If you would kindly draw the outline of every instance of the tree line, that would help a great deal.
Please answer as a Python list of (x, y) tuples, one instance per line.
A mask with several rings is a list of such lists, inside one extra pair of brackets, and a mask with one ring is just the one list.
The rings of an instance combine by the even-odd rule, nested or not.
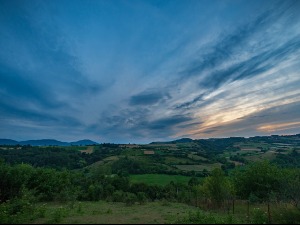
[[(131, 183), (128, 176), (121, 173), (108, 175), (100, 167), (82, 171), (60, 170), (49, 168), (36, 167), (26, 164), (9, 165), (1, 159), (0, 166), (0, 206), (9, 208), (11, 203), (21, 201), (29, 193), (33, 196), (34, 201), (56, 201), (65, 202), (106, 200), (107, 201), (123, 202), (127, 205), (138, 203), (143, 204), (148, 201), (163, 200), (181, 202), (200, 207), (206, 207), (210, 209), (215, 209), (224, 208), (228, 209), (234, 207), (234, 201), (238, 199), (253, 202), (264, 202), (267, 204), (271, 202), (282, 202), (289, 203), (299, 210), (300, 204), (300, 169), (296, 168), (288, 168), (284, 169), (267, 161), (252, 163), (246, 166), (234, 168), (226, 177), (225, 172), (220, 169), (216, 169), (212, 171), (211, 175), (200, 180), (195, 177), (191, 177), (190, 181), (186, 184), (170, 182), (167, 186), (149, 185), (142, 183)], [(21, 215), (24, 208), (20, 202), (19, 205), (14, 203), (13, 210), (0, 210), (0, 222), (5, 222), (8, 216), (17, 215)]]

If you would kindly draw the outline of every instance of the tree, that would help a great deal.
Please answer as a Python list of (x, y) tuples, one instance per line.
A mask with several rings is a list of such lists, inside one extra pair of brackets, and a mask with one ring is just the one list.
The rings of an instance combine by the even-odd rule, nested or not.
[(281, 177), (283, 178), (281, 181), (281, 197), (285, 200), (287, 200), (291, 202), (295, 207), (299, 207), (300, 199), (300, 169), (287, 169), (283, 172), (284, 174), (285, 175)]
[(189, 181), (188, 184), (190, 186), (194, 186), (199, 184), (199, 182), (197, 178), (193, 176)]
[(250, 196), (259, 200), (260, 201), (269, 201), (271, 196), (275, 193), (278, 193), (280, 189), (280, 185), (281, 173), (278, 167), (274, 165), (267, 161), (261, 161), (249, 165), (239, 170), (235, 170), (233, 174), (233, 179), (235, 187), (239, 196), (244, 199), (249, 199)]
[(229, 180), (225, 177), (224, 173), (221, 169), (217, 168), (212, 171), (212, 175), (209, 177), (205, 178), (203, 186), (203, 190), (205, 194), (212, 202), (215, 207), (220, 208), (223, 204), (225, 200), (226, 199), (230, 196), (231, 188), (232, 190)]
[(137, 195), (137, 199), (140, 205), (141, 204), (142, 205), (143, 203), (144, 205), (147, 199), (146, 194), (143, 192), (138, 192)]
[(126, 192), (125, 198), (125, 202), (127, 206), (131, 206), (131, 205), (135, 204), (135, 203), (137, 200), (137, 196), (135, 194), (128, 192)]

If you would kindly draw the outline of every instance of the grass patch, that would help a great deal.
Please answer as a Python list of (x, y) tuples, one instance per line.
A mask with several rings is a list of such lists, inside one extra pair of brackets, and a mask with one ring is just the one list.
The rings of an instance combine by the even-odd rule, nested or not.
[(205, 169), (209, 171), (211, 171), (216, 168), (221, 168), (221, 164), (219, 163), (215, 163), (213, 164), (209, 164), (193, 165), (176, 165), (177, 168), (181, 170), (188, 171), (203, 171), (203, 169)]
[(195, 154), (188, 154), (188, 158), (189, 158), (193, 160), (197, 160), (210, 161), (206, 158), (201, 156), (199, 156)]
[(246, 160), (254, 162), (259, 161), (266, 159), (271, 161), (272, 160), (276, 158), (276, 153), (272, 151), (270, 151), (263, 153), (264, 154), (259, 153), (247, 156), (244, 156), (244, 157)]
[(193, 163), (193, 160), (189, 159), (190, 158), (176, 157), (172, 156), (169, 156), (165, 157), (165, 163), (168, 164), (172, 164), (187, 163)]
[(78, 214), (76, 205), (73, 209), (69, 209), (65, 213), (60, 209), (65, 209), (66, 205), (51, 204), (47, 205), (46, 211), (47, 209), (46, 217), (30, 222), (33, 224), (55, 223), (72, 224), (74, 223), (79, 224), (151, 224), (155, 223), (158, 224), (175, 223), (177, 218), (187, 216), (188, 212), (192, 211), (193, 212), (197, 210), (195, 207), (180, 203), (171, 203), (167, 205), (162, 205), (161, 202), (151, 202), (144, 205), (135, 204), (129, 207), (122, 203), (116, 203), (100, 201), (98, 202), (81, 202), (82, 212)]

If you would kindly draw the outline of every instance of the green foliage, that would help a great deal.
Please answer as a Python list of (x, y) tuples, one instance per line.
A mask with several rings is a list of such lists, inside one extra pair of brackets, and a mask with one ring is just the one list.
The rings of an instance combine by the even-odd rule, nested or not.
[(176, 222), (176, 224), (238, 224), (241, 222), (237, 220), (231, 215), (222, 216), (224, 215), (218, 215), (201, 211), (193, 212), (195, 213), (190, 212), (187, 214), (189, 215), (183, 218), (178, 218)]
[(138, 192), (137, 195), (137, 201), (140, 203), (138, 204), (142, 204), (141, 205), (146, 203), (147, 199), (146, 194), (143, 192)]
[(125, 193), (125, 198), (124, 200), (126, 204), (126, 206), (130, 206), (134, 204), (135, 204), (136, 200), (137, 202), (137, 197), (134, 193), (130, 193), (129, 192)]
[(279, 224), (300, 224), (300, 210), (296, 208), (291, 208), (283, 207), (283, 208), (276, 209), (272, 215), (274, 221)]
[(161, 204), (163, 206), (170, 206), (171, 204), (168, 200), (164, 199), (162, 199)]
[(77, 206), (77, 210), (75, 211), (79, 214), (82, 214), (83, 213), (82, 204), (80, 201)]
[(37, 211), (37, 217), (40, 218), (45, 218), (46, 214), (46, 203), (44, 203), (44, 204), (38, 207), (36, 211)]
[(142, 169), (142, 165), (138, 161), (131, 159), (127, 158), (122, 158), (117, 161), (113, 163), (112, 168), (112, 172), (115, 173), (119, 174), (123, 173), (136, 174), (142, 173), (145, 171)]
[[(191, 178), (187, 176), (177, 175), (158, 174), (139, 174), (137, 175), (131, 175), (130, 177), (130, 181), (134, 183), (142, 183), (142, 182), (148, 185), (157, 185), (164, 186), (170, 183), (171, 181), (185, 184), (189, 184), (188, 183)], [(195, 181), (196, 178), (192, 180)]]
[(0, 207), (0, 224), (10, 224), (23, 223), (27, 223), (32, 220), (37, 218), (40, 215), (36, 212), (38, 212), (38, 208), (34, 205), (36, 200), (32, 192), (31, 192), (24, 188), (23, 187), (21, 191), (19, 197), (16, 197), (1, 204)]
[[(192, 213), (186, 218), (180, 219), (179, 222), (196, 223), (226, 223), (233, 223), (237, 222), (236, 218), (229, 215), (224, 216), (224, 210), (236, 197), (243, 200), (248, 200), (252, 203), (268, 202), (272, 205), (275, 200), (293, 204), (294, 209), (287, 208), (272, 214), (272, 222), (293, 223), (299, 222), (299, 213), (300, 191), (300, 170), (293, 168), (285, 169), (266, 161), (253, 163), (233, 169), (231, 164), (226, 159), (228, 155), (221, 153), (228, 148), (232, 149), (234, 140), (226, 140), (219, 144), (217, 139), (181, 144), (172, 144), (175, 150), (171, 150), (167, 147), (161, 148), (159, 157), (153, 156), (144, 156), (139, 149), (130, 150), (132, 156), (117, 156), (111, 161), (105, 160), (83, 170), (76, 170), (62, 169), (63, 161), (59, 160), (52, 166), (57, 168), (39, 168), (26, 164), (8, 164), (0, 159), (0, 223), (25, 223), (37, 218), (52, 216), (47, 222), (56, 223), (66, 222), (64, 219), (70, 210), (74, 210), (79, 214), (84, 214), (81, 204), (77, 205), (76, 201), (96, 201), (103, 200), (117, 202), (123, 202), (129, 206), (139, 202), (140, 208), (148, 206), (143, 204), (148, 201), (163, 200), (162, 205), (169, 205), (173, 202), (182, 202), (200, 207), (204, 205), (208, 208), (221, 212), (220, 215), (200, 212), (198, 214)], [(203, 171), (207, 177), (202, 179), (196, 178), (197, 174), (193, 171), (188, 172), (190, 176), (184, 176), (161, 174), (149, 174), (149, 171), (157, 173), (177, 173), (178, 169), (170, 166), (166, 169), (161, 163), (165, 161), (165, 157), (173, 158), (177, 160), (182, 160), (194, 163), (193, 159), (183, 158), (189, 155), (203, 154), (210, 158), (210, 163), (204, 163), (211, 168), (213, 160), (225, 163), (222, 167), (224, 171), (216, 169), (211, 172)], [(77, 157), (67, 159), (65, 168), (74, 168), (73, 161), (80, 160), (82, 165), (76, 168), (82, 167), (84, 159), (87, 165), (94, 160), (113, 154), (120, 154), (121, 147), (108, 145), (96, 146), (93, 154), (84, 154)], [(46, 206), (36, 206), (35, 201), (53, 201), (63, 203), (67, 207), (57, 208), (51, 213), (46, 212)], [(263, 223), (267, 221), (265, 212), (255, 208), (248, 222), (255, 223)], [(27, 147), (25, 153), (25, 158), (30, 158), (35, 148)], [(54, 155), (59, 154), (59, 148), (49, 148)], [(296, 149), (288, 157), (298, 157)], [(52, 159), (48, 162), (43, 161), (47, 166), (51, 165)], [(208, 149), (214, 149), (212, 154), (208, 153)], [(41, 150), (43, 155), (48, 151)], [(70, 156), (75, 153), (70, 150)], [(226, 148), (217, 150), (221, 146)], [(69, 154), (63, 151), (62, 155)], [(117, 162), (115, 158), (121, 158)], [(94, 210), (94, 214), (100, 212)], [(155, 150), (155, 146), (150, 146)], [(158, 159), (160, 163), (155, 162)]]
[(101, 199), (101, 196), (103, 192), (103, 186), (97, 183), (93, 184), (91, 184), (88, 188), (88, 199), (93, 201), (97, 201)]
[(60, 208), (57, 208), (52, 212), (50, 221), (47, 222), (50, 223), (61, 223), (64, 217), (65, 217), (69, 214), (68, 213), (67, 209), (63, 207), (58, 207)]
[(281, 187), (280, 191), (281, 199), (286, 201), (290, 201), (295, 207), (299, 207), (300, 199), (300, 169), (287, 169), (283, 170), (283, 176), (281, 180), (280, 187)]
[(239, 162), (246, 164), (249, 162), (243, 157), (239, 155), (232, 155), (234, 156), (230, 156), (230, 160), (236, 161)]
[(255, 193), (250, 193), (249, 198), (248, 199), (250, 203), (257, 203), (261, 202), (261, 199), (254, 194)]
[(193, 177), (189, 180), (188, 185), (193, 186), (195, 186), (199, 184), (200, 183), (198, 179), (195, 177)]
[(124, 197), (125, 195), (123, 191), (119, 190), (118, 190), (114, 192), (112, 196), (112, 201), (115, 202), (122, 202), (124, 201)]
[(259, 208), (254, 208), (251, 216), (251, 223), (256, 224), (267, 224), (268, 222), (268, 217), (267, 212), (266, 212)]
[(287, 154), (277, 154), (275, 159), (272, 161), (282, 167), (287, 168), (300, 168), (300, 154), (294, 149), (291, 153)]
[(13, 166), (9, 166), (6, 164), (1, 164), (0, 167), (0, 175), (1, 179), (0, 184), (0, 203), (2, 200), (2, 202), (20, 195), (23, 187), (27, 186), (32, 179), (34, 170), (30, 165), (22, 164), (17, 165)]
[(223, 171), (220, 169), (214, 169), (211, 176), (204, 179), (203, 187), (203, 191), (208, 198), (210, 198), (213, 203), (215, 207), (220, 208), (225, 200), (226, 199), (230, 196), (232, 195), (233, 190), (231, 185), (229, 181), (225, 176)]
[(12, 149), (8, 151), (0, 148), (0, 157), (10, 164), (19, 164), (23, 162), (31, 165), (35, 167), (45, 167), (59, 169), (78, 169), (103, 159), (111, 155), (116, 155), (120, 154), (121, 150), (117, 145), (111, 145), (103, 144), (105, 145), (95, 146), (95, 151), (91, 154), (82, 153), (78, 151), (78, 147), (55, 147), (47, 146), (49, 147), (27, 146), (22, 146), (21, 149)]
[(269, 200), (272, 193), (278, 193), (280, 189), (280, 180), (282, 176), (281, 172), (277, 166), (269, 163), (268, 161), (262, 161), (251, 164), (247, 166), (242, 169), (234, 171), (233, 175), (233, 179), (237, 193), (242, 199), (249, 199), (251, 194), (256, 197), (262, 201)]

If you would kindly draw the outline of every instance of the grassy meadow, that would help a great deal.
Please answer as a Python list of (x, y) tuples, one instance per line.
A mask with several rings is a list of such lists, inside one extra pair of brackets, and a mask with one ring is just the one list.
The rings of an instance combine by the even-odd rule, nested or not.
[(88, 201), (83, 202), (67, 203), (52, 202), (46, 203), (39, 203), (36, 207), (38, 208), (36, 217), (27, 224), (185, 224), (189, 223), (208, 224), (262, 224), (273, 223), (273, 224), (293, 222), (299, 222), (299, 213), (296, 209), (289, 205), (279, 205), (274, 203), (270, 204), (269, 212), (267, 204), (250, 204), (246, 201), (235, 201), (234, 213), (231, 205), (227, 208), (207, 211), (205, 204), (198, 207), (192, 206), (182, 203), (163, 201), (148, 202), (142, 205), (137, 203), (128, 207), (125, 203), (116, 202), (98, 201), (94, 202)]

